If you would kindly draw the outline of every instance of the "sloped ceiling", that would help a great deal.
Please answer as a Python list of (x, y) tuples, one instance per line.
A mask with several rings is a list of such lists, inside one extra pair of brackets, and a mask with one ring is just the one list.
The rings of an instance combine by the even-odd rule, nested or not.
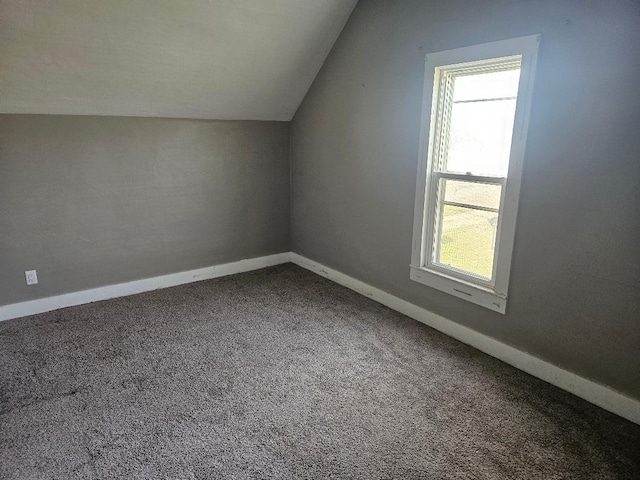
[(355, 0), (0, 0), (0, 113), (71, 114), (255, 120), (290, 120), (298, 107), (355, 5)]

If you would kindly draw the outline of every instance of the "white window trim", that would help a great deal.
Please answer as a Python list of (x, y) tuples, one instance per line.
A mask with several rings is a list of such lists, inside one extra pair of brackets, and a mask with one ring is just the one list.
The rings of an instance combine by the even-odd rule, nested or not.
[[(540, 35), (533, 35), (429, 54), (426, 59), (419, 157), (418, 164), (410, 277), (413, 280), (501, 313), (506, 313), (508, 287), (516, 226), (516, 220), (527, 134), (533, 90), (534, 78)], [(522, 55), (521, 69), (508, 173), (500, 204), (501, 214), (497, 232), (496, 249), (497, 257), (493, 287), (458, 278), (438, 269), (426, 268), (425, 255), (430, 228), (426, 223), (432, 193), (430, 188), (432, 175), (431, 154), (433, 142), (431, 125), (435, 120), (435, 111), (432, 112), (432, 104), (437, 100), (437, 94), (434, 90), (434, 80), (437, 67), (466, 63), (516, 55)]]

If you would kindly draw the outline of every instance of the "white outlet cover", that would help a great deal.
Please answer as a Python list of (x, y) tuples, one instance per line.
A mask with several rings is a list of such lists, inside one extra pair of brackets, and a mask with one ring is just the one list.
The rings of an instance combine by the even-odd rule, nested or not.
[(25, 271), (25, 276), (27, 285), (33, 285), (38, 283), (37, 274), (36, 270), (33, 270), (29, 271)]

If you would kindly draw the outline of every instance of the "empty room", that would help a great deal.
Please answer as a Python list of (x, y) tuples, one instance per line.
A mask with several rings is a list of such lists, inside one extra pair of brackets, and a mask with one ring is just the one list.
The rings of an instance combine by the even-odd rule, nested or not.
[(640, 2), (627, 0), (0, 0), (0, 479), (6, 480), (65, 479), (640, 479)]

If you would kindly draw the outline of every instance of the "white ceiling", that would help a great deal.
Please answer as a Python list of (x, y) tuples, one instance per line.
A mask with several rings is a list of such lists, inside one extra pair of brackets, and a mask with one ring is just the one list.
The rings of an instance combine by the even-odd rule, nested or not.
[(0, 0), (0, 113), (72, 114), (256, 120), (290, 120), (298, 107), (355, 5), (356, 0)]

